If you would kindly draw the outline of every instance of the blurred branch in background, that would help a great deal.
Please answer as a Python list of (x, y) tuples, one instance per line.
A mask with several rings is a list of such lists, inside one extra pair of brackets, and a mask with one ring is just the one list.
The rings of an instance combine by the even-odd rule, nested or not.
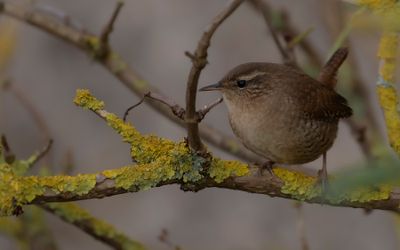
[(8, 217), (0, 218), (0, 233), (7, 235), (14, 240), (20, 250), (34, 250), (38, 249), (45, 250), (54, 250), (58, 249), (56, 244), (54, 240), (52, 231), (48, 227), (43, 212), (40, 208), (36, 207), (29, 207), (20, 217), (12, 218)]
[(66, 222), (74, 225), (78, 228), (83, 231), (100, 241), (115, 249), (138, 250), (144, 250), (145, 248), (142, 244), (131, 239), (122, 233), (117, 231), (113, 226), (107, 223), (92, 216), (88, 212), (77, 205), (72, 203), (64, 204), (52, 203), (39, 205), (44, 209), (55, 215), (61, 219)]
[[(267, 1), (259, 0), (251, 0), (250, 3), (261, 13), (272, 36), (274, 41), (279, 49), (279, 51), (284, 62), (293, 66), (300, 65), (296, 62), (294, 50), (294, 45), (297, 45), (305, 54), (314, 67), (318, 68), (318, 72), (324, 67), (323, 60), (316, 50), (315, 47), (306, 36), (311, 30), (301, 33), (296, 30), (290, 19), (288, 12), (284, 10), (279, 11), (273, 11)], [(366, 109), (367, 124), (371, 124), (371, 129), (376, 130), (378, 125), (372, 114), (372, 108), (369, 102), (368, 94), (360, 79), (354, 58), (354, 53), (350, 53), (351, 77), (352, 88), (350, 94), (360, 101)], [(361, 125), (352, 118), (348, 118), (346, 122), (350, 128), (355, 139), (367, 159), (371, 159), (371, 146), (366, 134), (366, 125)], [(332, 0), (330, 5), (334, 4), (334, 11), (329, 8), (329, 15), (334, 16), (332, 23), (333, 40), (341, 34), (343, 27), (341, 22), (343, 18), (336, 18), (342, 15), (341, 10), (342, 6), (340, 1)], [(335, 51), (343, 44), (336, 44)], [(283, 45), (282, 40), (287, 42), (286, 46)], [(341, 40), (345, 40), (346, 37)]]
[[(379, 141), (376, 139), (378, 131), (378, 123), (374, 115), (372, 103), (369, 101), (370, 99), (366, 84), (362, 79), (359, 70), (358, 64), (355, 57), (355, 50), (353, 50), (349, 35), (353, 27), (353, 23), (356, 18), (365, 11), (365, 8), (361, 8), (353, 13), (351, 17), (347, 19), (344, 7), (346, 6), (340, 1), (330, 0), (322, 5), (325, 15), (325, 19), (332, 41), (335, 41), (332, 48), (332, 54), (338, 47), (347, 46), (351, 52), (348, 57), (347, 63), (344, 65), (350, 73), (347, 81), (345, 78), (343, 82), (349, 84), (346, 86), (342, 86), (342, 89), (348, 89), (347, 91), (351, 105), (354, 109), (357, 122), (354, 118), (347, 121), (352, 133), (359, 144), (364, 155), (369, 160), (373, 158), (371, 153), (372, 149), (370, 140), (367, 136), (367, 129), (370, 130), (368, 134), (372, 136), (374, 141)], [(366, 120), (363, 122), (358, 121), (362, 119)]]

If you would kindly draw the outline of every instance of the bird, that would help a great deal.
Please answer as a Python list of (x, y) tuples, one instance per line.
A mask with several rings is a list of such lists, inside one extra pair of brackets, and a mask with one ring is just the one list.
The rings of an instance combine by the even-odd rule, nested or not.
[(346, 99), (334, 90), (336, 83), (336, 76), (338, 69), (347, 56), (348, 48), (340, 48), (333, 55), (323, 68), (318, 78), (314, 79), (299, 69), (293, 66), (282, 64), (263, 62), (252, 62), (239, 65), (230, 70), (221, 80), (214, 84), (203, 87), (198, 91), (220, 91), (227, 107), (230, 125), (234, 133), (245, 147), (266, 160), (261, 168), (267, 169), (272, 173), (273, 164), (299, 165), (313, 161), (323, 155), (323, 164), (318, 176), (323, 186), (327, 186), (328, 176), (326, 162), (326, 153), (332, 146), (337, 135), (339, 119), (352, 116), (352, 110)]

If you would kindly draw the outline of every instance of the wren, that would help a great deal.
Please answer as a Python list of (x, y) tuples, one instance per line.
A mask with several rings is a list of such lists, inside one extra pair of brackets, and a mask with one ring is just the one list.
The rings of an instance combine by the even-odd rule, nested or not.
[(267, 163), (263, 166), (271, 169), (273, 163), (290, 164), (304, 164), (312, 161), (323, 155), (323, 165), (320, 176), (323, 185), (327, 182), (326, 158), (326, 151), (332, 146), (337, 135), (339, 119), (348, 117), (352, 115), (352, 110), (348, 105), (346, 99), (334, 91), (334, 81), (337, 70), (348, 54), (346, 49), (340, 49), (332, 57), (321, 72), (320, 81), (314, 79), (298, 69), (291, 66), (273, 63), (255, 62), (242, 64), (229, 71), (218, 83), (201, 88), (200, 91), (221, 91), (229, 113), (229, 121), (234, 133), (249, 150), (267, 159)]

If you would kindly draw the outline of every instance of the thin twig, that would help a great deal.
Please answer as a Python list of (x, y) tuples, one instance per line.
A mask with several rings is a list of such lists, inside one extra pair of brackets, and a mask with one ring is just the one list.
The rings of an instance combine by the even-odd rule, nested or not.
[(130, 111), (138, 106), (147, 98), (154, 100), (163, 104), (169, 107), (173, 114), (178, 118), (182, 120), (184, 120), (185, 110), (178, 104), (171, 99), (165, 96), (155, 93), (147, 92), (143, 97), (138, 103), (128, 108), (125, 112), (123, 118), (124, 123)]
[(45, 156), (46, 156), (46, 155), (49, 151), (50, 150), (52, 145), (53, 145), (53, 141), (54, 140), (50, 139), (44, 148), (41, 150), (39, 152), (36, 156), (34, 160), (33, 162), (32, 160), (30, 167), (32, 167)]
[(149, 92), (146, 96), (146, 97), (151, 99), (162, 103), (169, 107), (174, 115), (179, 118), (179, 119), (184, 120), (185, 113), (185, 109), (171, 99), (167, 97), (157, 93), (153, 93)]
[(142, 104), (147, 94), (145, 94), (138, 103), (135, 104), (127, 108), (125, 112), (124, 113), (123, 117), (123, 121), (126, 122), (127, 116), (128, 116), (130, 111), (138, 106)]
[(204, 32), (202, 36), (197, 45), (192, 62), (192, 67), (190, 71), (187, 83), (186, 96), (186, 107), (185, 122), (187, 123), (188, 133), (188, 138), (189, 146), (195, 151), (202, 151), (204, 147), (200, 139), (199, 133), (198, 122), (196, 118), (196, 99), (198, 82), (202, 69), (206, 66), (207, 62), (207, 50), (210, 45), (210, 41), (214, 33), (217, 29), (240, 5), (244, 0), (233, 0), (216, 16), (208, 27)]
[(223, 101), (223, 99), (222, 97), (218, 99), (211, 103), (206, 105), (201, 109), (197, 111), (198, 116), (198, 120), (199, 122), (204, 119), (205, 115), (212, 109)]
[(124, 2), (122, 1), (118, 1), (111, 17), (105, 27), (104, 27), (99, 39), (100, 43), (100, 48), (97, 56), (102, 57), (104, 57), (108, 55), (110, 51), (109, 37), (113, 30), (114, 24), (124, 4)]
[[(80, 49), (87, 54), (91, 56), (96, 52), (90, 43), (96, 36), (89, 32), (80, 30), (48, 17), (39, 12), (13, 4), (0, 1), (3, 6), (2, 12), (6, 15), (17, 19), (47, 32), (51, 35), (57, 37), (74, 46)], [(132, 92), (141, 97), (148, 92), (157, 93), (161, 93), (159, 90), (150, 84), (144, 79), (122, 59), (118, 53), (110, 48), (110, 53), (113, 55), (105, 58), (96, 58), (98, 63), (102, 65), (123, 84)], [(250, 162), (257, 161), (258, 157), (254, 154), (244, 148), (242, 144), (238, 143), (236, 139), (225, 135), (220, 131), (212, 127), (207, 125), (203, 122), (199, 127), (201, 137), (212, 144), (240, 158)], [(169, 108), (159, 102), (148, 100), (149, 103), (152, 108), (170, 120), (183, 127), (187, 126), (183, 121), (170, 112)]]
[(283, 62), (286, 64), (291, 65), (295, 65), (294, 57), (293, 59), (290, 54), (290, 53), (285, 47), (282, 43), (278, 36), (278, 32), (275, 27), (273, 27), (272, 23), (271, 12), (272, 12), (270, 7), (265, 1), (261, 0), (250, 0), (249, 2), (258, 10), (259, 10), (262, 15), (264, 19), (268, 29), (282, 57)]
[[(14, 84), (13, 84), (11, 80), (7, 80), (7, 82), (5, 90), (7, 90), (14, 95), (14, 96), (28, 113), (38, 128), (42, 136), (42, 143), (49, 143), (47, 142), (51, 140), (50, 134), (50, 130), (43, 116), (38, 110), (36, 106), (34, 104), (30, 99), (28, 95)], [(51, 155), (47, 155), (46, 160), (46, 165), (50, 166), (52, 162), (52, 158)]]
[(4, 159), (7, 164), (13, 164), (16, 158), (15, 154), (13, 153), (8, 143), (6, 136), (3, 134), (2, 133), (0, 143), (3, 150), (3, 152), (0, 152), (4, 155)]

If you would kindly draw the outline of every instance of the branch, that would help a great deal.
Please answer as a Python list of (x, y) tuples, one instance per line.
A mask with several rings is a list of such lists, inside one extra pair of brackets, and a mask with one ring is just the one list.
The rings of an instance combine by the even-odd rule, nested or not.
[(74, 225), (81, 230), (85, 232), (94, 238), (108, 245), (114, 249), (122, 249), (143, 250), (146, 248), (138, 242), (132, 240), (128, 237), (122, 233), (118, 231), (111, 225), (90, 215), (88, 212), (77, 205), (72, 203), (64, 204), (50, 203), (52, 204), (43, 204), (39, 206), (49, 212), (55, 215), (61, 219), (66, 222)]
[(251, 0), (250, 2), (254, 7), (260, 11), (264, 19), (268, 29), (282, 57), (284, 63), (290, 65), (296, 66), (296, 63), (294, 58), (291, 54), (289, 50), (285, 49), (285, 47), (282, 43), (278, 36), (278, 32), (272, 24), (271, 12), (271, 8), (270, 7), (265, 1), (261, 0)]
[(109, 21), (105, 27), (104, 28), (100, 36), (99, 43), (100, 41), (100, 47), (97, 56), (101, 58), (103, 57), (103, 58), (107, 56), (110, 52), (110, 48), (109, 37), (113, 30), (114, 24), (124, 4), (124, 2), (122, 1), (118, 1), (114, 11)]
[(198, 122), (199, 122), (204, 119), (204, 118), (208, 112), (209, 112), (215, 107), (223, 101), (223, 99), (222, 97), (218, 99), (211, 103), (206, 105), (201, 109), (197, 111), (198, 117)]
[(30, 168), (33, 166), (45, 156), (49, 151), (50, 150), (53, 143), (53, 141), (51, 138), (47, 143), (45, 147), (36, 154), (35, 154), (30, 163), (29, 169)]
[(4, 163), (0, 164), (0, 180), (8, 180), (0, 182), (0, 215), (11, 215), (21, 206), (31, 204), (42, 204), (48, 202), (61, 202), (105, 197), (125, 193), (142, 191), (150, 188), (173, 184), (179, 184), (183, 190), (198, 191), (205, 188), (216, 187), (268, 195), (272, 197), (278, 197), (335, 206), (387, 210), (400, 212), (400, 194), (391, 186), (385, 185), (359, 188), (352, 191), (342, 192), (338, 195), (323, 194), (316, 177), (299, 172), (278, 167), (274, 168), (273, 175), (266, 173), (260, 177), (258, 167), (250, 166), (241, 162), (224, 160), (209, 155), (206, 159), (191, 151), (185, 140), (177, 142), (151, 135), (143, 135), (128, 123), (125, 123), (115, 115), (104, 110), (104, 103), (94, 97), (87, 90), (79, 90), (74, 101), (78, 105), (92, 111), (105, 120), (109, 126), (117, 132), (125, 142), (131, 144), (131, 157), (135, 159), (138, 164), (92, 174), (83, 174), (75, 176), (20, 176), (14, 173), (9, 165)]
[[(5, 15), (15, 18), (49, 33), (80, 49), (91, 56), (95, 55), (99, 46), (99, 38), (92, 34), (70, 26), (63, 22), (59, 22), (40, 13), (14, 4), (6, 3), (0, 0), (0, 4), (3, 6), (2, 11)], [(96, 61), (102, 65), (123, 84), (132, 92), (140, 96), (142, 96), (149, 92), (154, 93), (161, 93), (158, 89), (151, 85), (136, 72), (114, 51), (110, 47), (110, 52), (108, 56), (104, 58), (96, 58)], [(222, 132), (215, 129), (202, 123), (199, 128), (201, 137), (216, 146), (240, 158), (250, 161), (255, 161), (259, 158), (247, 150), (233, 138), (224, 135)], [(169, 108), (157, 101), (147, 100), (151, 107), (170, 120), (185, 128), (186, 124), (172, 114)]]
[[(215, 17), (209, 26), (204, 32), (198, 44), (194, 54), (192, 57), (192, 67), (190, 71), (187, 83), (186, 94), (186, 107), (185, 122), (187, 123), (188, 133), (188, 138), (189, 144), (192, 149), (196, 151), (201, 151), (205, 149), (201, 142), (199, 134), (198, 121), (196, 118), (196, 99), (198, 82), (202, 69), (206, 66), (207, 62), (207, 50), (210, 45), (210, 41), (213, 35), (216, 30), (240, 5), (244, 0), (233, 0)], [(185, 53), (188, 55), (191, 53)]]

